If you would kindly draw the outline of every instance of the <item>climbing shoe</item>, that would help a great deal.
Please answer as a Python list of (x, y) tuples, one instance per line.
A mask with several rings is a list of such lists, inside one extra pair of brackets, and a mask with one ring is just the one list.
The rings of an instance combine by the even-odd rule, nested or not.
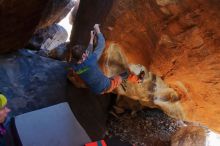
[(142, 69), (138, 75), (139, 83), (143, 83), (145, 75), (145, 73)]

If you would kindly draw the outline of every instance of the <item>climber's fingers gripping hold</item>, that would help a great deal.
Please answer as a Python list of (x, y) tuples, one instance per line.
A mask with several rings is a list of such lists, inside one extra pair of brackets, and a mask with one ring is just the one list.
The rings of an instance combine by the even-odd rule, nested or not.
[(95, 32), (92, 30), (90, 33), (91, 39), (93, 40), (95, 36)]
[(94, 27), (94, 29), (97, 34), (100, 33), (100, 29), (99, 24), (95, 24)]

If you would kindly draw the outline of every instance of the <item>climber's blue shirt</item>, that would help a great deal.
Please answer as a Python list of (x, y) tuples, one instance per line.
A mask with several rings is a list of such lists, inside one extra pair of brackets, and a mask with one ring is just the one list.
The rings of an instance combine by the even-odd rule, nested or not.
[(98, 40), (97, 45), (94, 51), (95, 52), (92, 52), (92, 48), (90, 44), (87, 50), (90, 52), (91, 52), (88, 57), (83, 63), (79, 64), (72, 64), (72, 66), (75, 71), (83, 80), (86, 84), (94, 93), (98, 94), (102, 93), (105, 89), (109, 88), (110, 84), (110, 79), (104, 75), (100, 68), (98, 64), (98, 61), (105, 47), (105, 40), (101, 32), (98, 35)]

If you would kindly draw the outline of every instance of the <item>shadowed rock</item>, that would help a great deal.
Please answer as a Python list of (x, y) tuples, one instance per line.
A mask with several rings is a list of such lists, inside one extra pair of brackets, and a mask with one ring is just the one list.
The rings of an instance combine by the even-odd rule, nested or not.
[(24, 0), (16, 1), (18, 0), (1, 0), (0, 3), (0, 11), (1, 9), (0, 17), (1, 21), (0, 26), (0, 53), (10, 52), (24, 47), (25, 45), (31, 37), (34, 32), (40, 28), (42, 28), (51, 25), (60, 20), (70, 11), (74, 4), (73, 1), (69, 0), (59, 1), (61, 0), (32, 0), (28, 1)]
[(9, 106), (12, 110), (12, 113), (15, 115), (41, 108), (61, 102), (65, 101), (67, 84), (66, 79), (66, 74), (67, 72), (65, 63), (42, 57), (26, 50), (21, 50), (12, 54), (4, 55), (0, 55), (0, 91), (6, 95), (9, 100)]
[(60, 21), (69, 13), (74, 6), (75, 5), (75, 1), (73, 0), (52, 0), (46, 5), (46, 8), (43, 12), (41, 19), (37, 28), (39, 28), (38, 29), (47, 27), (59, 22)]
[(62, 26), (55, 24), (54, 25), (41, 29), (40, 29), (36, 32), (34, 34), (30, 40), (27, 46), (27, 48), (37, 50), (44, 50), (49, 52), (51, 50), (57, 47), (61, 44), (65, 42), (66, 41), (68, 36), (67, 32)]

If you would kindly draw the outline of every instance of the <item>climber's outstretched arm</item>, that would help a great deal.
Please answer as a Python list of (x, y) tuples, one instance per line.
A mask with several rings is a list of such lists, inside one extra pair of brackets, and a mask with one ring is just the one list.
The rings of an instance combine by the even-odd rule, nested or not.
[(101, 32), (98, 24), (95, 24), (94, 27), (96, 33), (98, 38), (97, 45), (94, 52), (96, 54), (97, 58), (97, 60), (99, 60), (102, 54), (105, 47), (105, 40), (103, 34)]
[(94, 33), (96, 32), (92, 31), (90, 33), (90, 39), (89, 44), (86, 50), (88, 54), (88, 55), (92, 53), (93, 51), (93, 45), (95, 34)]

